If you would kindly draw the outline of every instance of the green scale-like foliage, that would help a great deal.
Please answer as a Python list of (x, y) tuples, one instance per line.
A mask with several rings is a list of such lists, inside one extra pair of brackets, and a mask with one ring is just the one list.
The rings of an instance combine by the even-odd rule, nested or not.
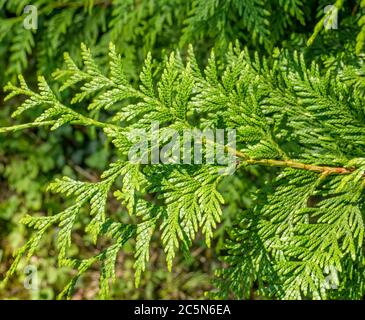
[[(144, 0), (140, 1), (128, 0), (93, 1), (87, 0), (38, 0), (30, 3), (38, 9), (37, 29), (27, 29), (23, 27), (24, 20), (30, 15), (23, 10), (29, 3), (23, 0), (1, 0), (0, 5), (0, 66), (4, 68), (4, 74), (0, 80), (14, 79), (16, 75), (28, 69), (35, 75), (36, 71), (47, 76), (63, 62), (59, 52), (68, 51), (78, 62), (82, 61), (78, 49), (81, 42), (86, 43), (100, 59), (102, 66), (106, 63), (107, 46), (110, 41), (114, 42), (121, 53), (126, 66), (125, 70), (129, 77), (136, 78), (135, 67), (141, 64), (147, 52), (151, 51), (156, 57), (167, 49), (184, 48), (189, 42), (197, 46), (199, 55), (205, 56), (212, 46), (220, 52), (225, 52), (230, 42), (237, 40), (255, 50), (271, 52), (275, 46), (302, 47), (305, 42), (321, 47), (320, 55), (328, 57), (325, 53), (333, 50), (338, 53), (338, 46), (347, 45), (356, 48), (357, 55), (363, 53), (364, 37), (364, 1), (360, 1), (358, 6), (343, 0), (336, 1), (335, 5), (344, 17), (340, 29), (335, 31), (335, 42), (329, 39), (314, 41), (319, 34), (330, 34), (323, 31), (326, 17), (322, 9), (329, 3), (325, 1), (281, 0), (208, 0), (204, 1), (190, 0)], [(306, 29), (313, 30), (313, 35), (309, 39)], [(318, 52), (312, 56), (316, 58)]]
[[(174, 257), (179, 250), (187, 254), (193, 242), (202, 234), (208, 247), (216, 227), (221, 221), (224, 199), (219, 191), (219, 183), (229, 178), (219, 165), (142, 164), (129, 161), (127, 156), (131, 146), (131, 135), (134, 129), (147, 129), (146, 140), (155, 138), (150, 130), (153, 121), (160, 121), (159, 143), (168, 141), (168, 128), (177, 130), (213, 128), (235, 128), (237, 133), (237, 150), (228, 150), (236, 159), (236, 174), (250, 166), (267, 166), (276, 173), (276, 179), (259, 190), (250, 209), (245, 212), (237, 212), (238, 225), (231, 230), (231, 239), (226, 244), (227, 253), (224, 259), (228, 266), (218, 272), (216, 297), (249, 297), (254, 292), (264, 296), (288, 299), (309, 298), (361, 298), (364, 293), (364, 265), (363, 236), (364, 232), (365, 118), (363, 87), (363, 69), (355, 66), (344, 67), (338, 74), (330, 71), (323, 74), (315, 63), (308, 66), (300, 54), (281, 51), (275, 60), (251, 58), (249, 52), (232, 45), (223, 60), (212, 52), (205, 68), (201, 69), (190, 46), (185, 57), (175, 51), (158, 64), (148, 54), (137, 84), (131, 84), (123, 70), (123, 60), (111, 43), (109, 50), (109, 73), (102, 72), (88, 48), (82, 44), (82, 68), (65, 54), (66, 68), (55, 71), (54, 76), (60, 84), (60, 91), (51, 90), (44, 78), (40, 76), (37, 92), (30, 89), (20, 76), (20, 86), (7, 85), (8, 99), (21, 95), (27, 98), (13, 113), (16, 117), (26, 110), (36, 109), (42, 113), (33, 122), (0, 129), (4, 133), (34, 127), (49, 127), (53, 130), (65, 125), (90, 126), (99, 127), (117, 148), (118, 158), (97, 182), (81, 182), (68, 178), (58, 179), (49, 186), (50, 191), (74, 198), (74, 204), (58, 214), (50, 216), (26, 216), (22, 221), (34, 230), (33, 236), (19, 251), (6, 279), (14, 272), (22, 256), (29, 258), (35, 253), (46, 230), (57, 225), (57, 246), (59, 263), (78, 269), (77, 273), (59, 297), (70, 297), (79, 277), (95, 264), (100, 265), (100, 293), (103, 298), (108, 296), (110, 281), (115, 279), (115, 264), (118, 253), (129, 240), (135, 245), (135, 282), (138, 287), (142, 274), (148, 267), (151, 241), (158, 241), (164, 250), (168, 269), (172, 270)], [(89, 208), (90, 218), (85, 230), (96, 242), (101, 238), (109, 238), (112, 244), (95, 256), (85, 259), (69, 255), (74, 225), (83, 207)], [(129, 222), (106, 211), (106, 205), (113, 193), (129, 214)], [(67, 89), (76, 92), (69, 102), (62, 99), (62, 91)], [(89, 110), (76, 111), (76, 105), (87, 102)], [(102, 117), (95, 110), (106, 110), (109, 118)], [(115, 190), (117, 178), (122, 180), (122, 188)], [(327, 275), (334, 270), (336, 274), (328, 284)]]

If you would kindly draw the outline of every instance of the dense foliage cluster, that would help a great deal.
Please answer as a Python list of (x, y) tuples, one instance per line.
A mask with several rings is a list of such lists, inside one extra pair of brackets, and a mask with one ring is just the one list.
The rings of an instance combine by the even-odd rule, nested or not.
[[(119, 253), (132, 251), (135, 286), (139, 287), (150, 267), (152, 252), (162, 247), (168, 270), (174, 272), (175, 262), (180, 256), (188, 262), (198, 258), (194, 252), (197, 247), (207, 251), (211, 247), (218, 258), (210, 272), (218, 265), (207, 295), (217, 298), (252, 298), (258, 296), (282, 299), (362, 299), (365, 288), (364, 266), (365, 162), (365, 69), (364, 62), (365, 22), (365, 1), (337, 1), (333, 4), (339, 13), (339, 29), (325, 30), (337, 11), (323, 11), (327, 1), (236, 0), (90, 1), (34, 1), (38, 9), (39, 30), (28, 30), (23, 27), (21, 13), (27, 2), (15, 1), (0, 1), (1, 38), (0, 62), (4, 67), (3, 80), (10, 80), (4, 89), (6, 104), (19, 123), (5, 123), (0, 130), (5, 165), (0, 171), (7, 178), (10, 189), (22, 195), (14, 196), (13, 207), (48, 212), (40, 214), (26, 213), (21, 221), (33, 231), (17, 252), (4, 280), (4, 286), (24, 261), (29, 262), (56, 229), (55, 252), (59, 267), (77, 271), (59, 294), (59, 298), (71, 298), (80, 280), (93, 269), (98, 269), (100, 297), (109, 298), (116, 279)], [(189, 129), (236, 129), (236, 147), (224, 150), (234, 158), (235, 175), (225, 172), (220, 164), (148, 164), (129, 161), (134, 130), (145, 129), (147, 142), (157, 138), (162, 145), (171, 139), (170, 130), (181, 133)], [(12, 172), (13, 154), (22, 156), (35, 173), (29, 185), (17, 187), (16, 164)], [(64, 169), (75, 148), (85, 148), (88, 143), (100, 154)], [(62, 171), (66, 174), (50, 183), (47, 190), (55, 194), (57, 205), (42, 197), (42, 187), (53, 173)], [(75, 234), (82, 236), (89, 246), (98, 248), (92, 254), (75, 251)], [(82, 142), (69, 150), (53, 147), (74, 136)], [(38, 197), (38, 206), (24, 204), (18, 200), (32, 194)], [(40, 143), (38, 148), (21, 148), (23, 139), (28, 143)], [(158, 121), (160, 128), (158, 137), (151, 130), (151, 125)], [(35, 136), (24, 138), (18, 131), (25, 131)], [(18, 77), (18, 85), (14, 76), (22, 71), (29, 75)], [(85, 164), (95, 170), (96, 174), (84, 170)]]

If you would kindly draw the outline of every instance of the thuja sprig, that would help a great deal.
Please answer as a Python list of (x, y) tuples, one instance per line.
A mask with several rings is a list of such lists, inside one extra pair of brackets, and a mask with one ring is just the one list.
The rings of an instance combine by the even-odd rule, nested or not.
[[(177, 250), (186, 252), (200, 233), (205, 237), (206, 245), (211, 247), (215, 228), (222, 218), (222, 205), (225, 201), (218, 188), (224, 178), (217, 163), (197, 165), (132, 163), (127, 158), (131, 146), (130, 133), (136, 129), (145, 129), (149, 141), (156, 138), (150, 130), (151, 123), (159, 121), (163, 133), (170, 129), (180, 132), (186, 129), (235, 128), (237, 135), (236, 148), (226, 147), (225, 151), (236, 156), (238, 170), (250, 165), (283, 168), (271, 187), (258, 191), (256, 204), (246, 213), (236, 213), (240, 223), (232, 232), (232, 240), (227, 242), (228, 254), (225, 259), (229, 267), (219, 272), (218, 296), (228, 296), (232, 291), (236, 296), (244, 297), (257, 286), (260, 294), (282, 298), (325, 298), (337, 295), (358, 297), (362, 294), (365, 280), (360, 273), (363, 268), (363, 213), (365, 160), (364, 156), (365, 132), (363, 98), (353, 83), (343, 82), (340, 77), (329, 73), (322, 75), (316, 65), (308, 67), (300, 54), (282, 55), (272, 64), (250, 56), (247, 51), (231, 46), (224, 59), (218, 60), (213, 52), (205, 68), (201, 70), (191, 46), (185, 58), (175, 51), (162, 62), (156, 63), (149, 54), (138, 83), (131, 85), (123, 71), (122, 60), (111, 43), (109, 51), (109, 74), (104, 74), (94, 60), (90, 50), (82, 44), (83, 66), (78, 66), (69, 55), (65, 55), (66, 67), (54, 74), (64, 90), (76, 91), (69, 107), (63, 103), (59, 93), (55, 94), (43, 78), (39, 79), (39, 93), (29, 89), (22, 77), (18, 88), (10, 83), (6, 89), (9, 93), (8, 99), (18, 95), (26, 96), (26, 100), (14, 112), (15, 116), (33, 108), (40, 108), (42, 113), (33, 123), (0, 129), (5, 132), (49, 125), (54, 130), (65, 124), (100, 127), (117, 148), (119, 157), (101, 177), (99, 182), (82, 182), (66, 178), (55, 181), (50, 187), (51, 191), (75, 198), (75, 205), (52, 217), (28, 217), (24, 222), (35, 230), (34, 236), (19, 252), (9, 275), (13, 273), (21, 256), (34, 253), (45, 230), (56, 224), (60, 229), (57, 241), (60, 265), (69, 265), (78, 271), (61, 296), (70, 296), (78, 278), (95, 263), (101, 262), (101, 296), (106, 297), (109, 291), (109, 279), (114, 277), (116, 256), (129, 239), (135, 239), (135, 282), (138, 287), (144, 270), (148, 268), (150, 244), (157, 233), (165, 253), (168, 270), (172, 269)], [(102, 236), (108, 236), (115, 243), (92, 258), (81, 260), (69, 256), (73, 227), (77, 216), (84, 213), (87, 206), (92, 219), (85, 228), (95, 242)], [(133, 219), (128, 225), (116, 222), (113, 212), (107, 212), (108, 197), (120, 176), (123, 186), (114, 195)], [(325, 285), (325, 272), (334, 266), (339, 274), (336, 293)], [(107, 110), (112, 116), (105, 121), (89, 116), (93, 110)], [(349, 285), (353, 272), (357, 272), (360, 288), (351, 292)], [(89, 105), (86, 115), (76, 112), (72, 106), (81, 102)], [(159, 140), (166, 143), (166, 136), (162, 135)], [(159, 64), (159, 74), (152, 68)], [(213, 144), (208, 138), (204, 144)]]

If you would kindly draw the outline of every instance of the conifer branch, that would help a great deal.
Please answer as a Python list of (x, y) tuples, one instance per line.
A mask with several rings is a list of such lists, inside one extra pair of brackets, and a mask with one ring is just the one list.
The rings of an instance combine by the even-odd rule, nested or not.
[[(32, 123), (0, 129), (5, 132), (50, 125), (52, 130), (67, 124), (101, 128), (117, 149), (118, 159), (97, 179), (87, 182), (64, 177), (51, 184), (49, 190), (74, 199), (74, 204), (52, 217), (25, 216), (24, 223), (34, 229), (34, 235), (19, 251), (6, 278), (13, 274), (22, 256), (29, 258), (34, 253), (47, 229), (56, 226), (59, 230), (56, 243), (59, 265), (76, 268), (77, 272), (60, 296), (70, 298), (77, 279), (95, 263), (100, 262), (100, 290), (102, 298), (109, 295), (109, 279), (115, 279), (115, 264), (118, 253), (129, 239), (135, 239), (135, 283), (137, 287), (148, 265), (150, 248), (157, 232), (166, 257), (167, 270), (171, 270), (177, 252), (191, 247), (198, 234), (203, 234), (208, 247), (213, 244), (214, 230), (221, 221), (226, 200), (218, 187), (227, 179), (215, 162), (195, 165), (133, 162), (128, 159), (132, 144), (130, 136), (134, 129), (145, 131), (145, 141), (157, 140), (161, 146), (169, 140), (168, 132), (212, 128), (236, 129), (238, 151), (229, 144), (224, 151), (235, 156), (237, 165), (252, 165), (284, 168), (279, 175), (273, 174), (273, 187), (258, 189), (256, 202), (246, 212), (236, 212), (238, 223), (232, 231), (232, 239), (226, 242), (228, 267), (218, 272), (219, 298), (232, 292), (238, 297), (245, 297), (258, 285), (259, 294), (286, 299), (325, 298), (336, 294), (323, 285), (328, 268), (334, 268), (342, 275), (340, 291), (346, 296), (360, 296), (364, 291), (348, 291), (354, 268), (365, 269), (363, 246), (364, 233), (365, 115), (361, 83), (353, 79), (352, 74), (362, 74), (355, 67), (346, 70), (346, 75), (321, 74), (317, 65), (307, 66), (302, 55), (281, 53), (272, 64), (250, 56), (246, 50), (231, 45), (224, 59), (212, 53), (203, 71), (199, 66), (191, 46), (185, 57), (175, 51), (167, 57), (156, 72), (152, 56), (148, 54), (137, 84), (129, 80), (124, 71), (123, 62), (114, 45), (109, 45), (109, 72), (105, 73), (94, 59), (90, 50), (83, 44), (81, 48), (82, 63), (81, 67), (66, 53), (65, 68), (54, 73), (56, 80), (61, 82), (61, 92), (56, 94), (42, 76), (38, 80), (38, 90), (33, 91), (21, 76), (19, 87), (9, 83), (7, 100), (19, 95), (27, 98), (12, 114), (16, 116), (35, 108), (42, 113)], [(85, 230), (96, 244), (99, 237), (108, 236), (114, 243), (93, 257), (79, 261), (69, 256), (75, 222), (86, 210), (91, 216)], [(112, 194), (123, 206), (124, 213), (134, 218), (130, 224), (114, 223), (106, 210), (110, 194), (117, 184), (119, 189)], [(74, 93), (70, 106), (62, 102), (62, 90)], [(89, 113), (80, 113), (71, 108), (73, 104), (87, 105)], [(159, 122), (159, 135), (151, 131), (151, 124)], [(204, 137), (203, 143), (216, 146), (216, 142)], [(365, 276), (358, 274), (359, 282), (365, 287)]]

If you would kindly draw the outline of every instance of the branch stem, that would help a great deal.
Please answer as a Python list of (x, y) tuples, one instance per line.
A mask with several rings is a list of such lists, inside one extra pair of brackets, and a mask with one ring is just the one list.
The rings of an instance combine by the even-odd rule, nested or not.
[(252, 165), (259, 165), (275, 167), (284, 167), (296, 169), (300, 169), (310, 171), (322, 173), (326, 175), (337, 174), (349, 174), (353, 172), (353, 170), (342, 167), (335, 167), (315, 165), (307, 164), (295, 161), (289, 160), (281, 160), (263, 159), (259, 160), (251, 159), (247, 159), (242, 162)]
[[(237, 150), (228, 146), (224, 146), (225, 151), (241, 159), (240, 163), (244, 163), (248, 165), (258, 165), (274, 167), (280, 167), (298, 169), (316, 172), (321, 173), (324, 175), (330, 175), (337, 174), (341, 175), (353, 173), (354, 169), (347, 168), (343, 167), (335, 167), (316, 165), (308, 164), (292, 160), (287, 160), (265, 159), (253, 159), (243, 152)], [(216, 142), (208, 139), (204, 136), (203, 142), (210, 145), (216, 145)]]
[[(292, 160), (259, 159), (252, 159), (246, 154), (233, 148), (225, 146), (225, 151), (230, 153), (242, 160), (238, 162), (244, 163), (248, 165), (258, 165), (274, 167), (281, 167), (305, 170), (310, 171), (321, 173), (325, 175), (339, 174), (340, 175), (348, 174), (353, 173), (354, 169), (342, 167), (335, 167), (316, 165), (308, 164)], [(10, 132), (27, 129), (28, 128), (45, 126), (49, 125), (53, 125), (56, 121), (42, 121), (44, 122), (22, 124), (10, 127), (0, 128), (0, 133)], [(79, 118), (79, 121), (73, 121), (73, 124), (77, 124), (79, 122), (83, 124), (87, 123), (103, 129), (108, 128), (120, 129), (119, 127), (113, 124), (101, 122), (85, 116), (78, 114)], [(204, 142), (208, 144), (215, 144), (215, 142), (204, 138)]]

